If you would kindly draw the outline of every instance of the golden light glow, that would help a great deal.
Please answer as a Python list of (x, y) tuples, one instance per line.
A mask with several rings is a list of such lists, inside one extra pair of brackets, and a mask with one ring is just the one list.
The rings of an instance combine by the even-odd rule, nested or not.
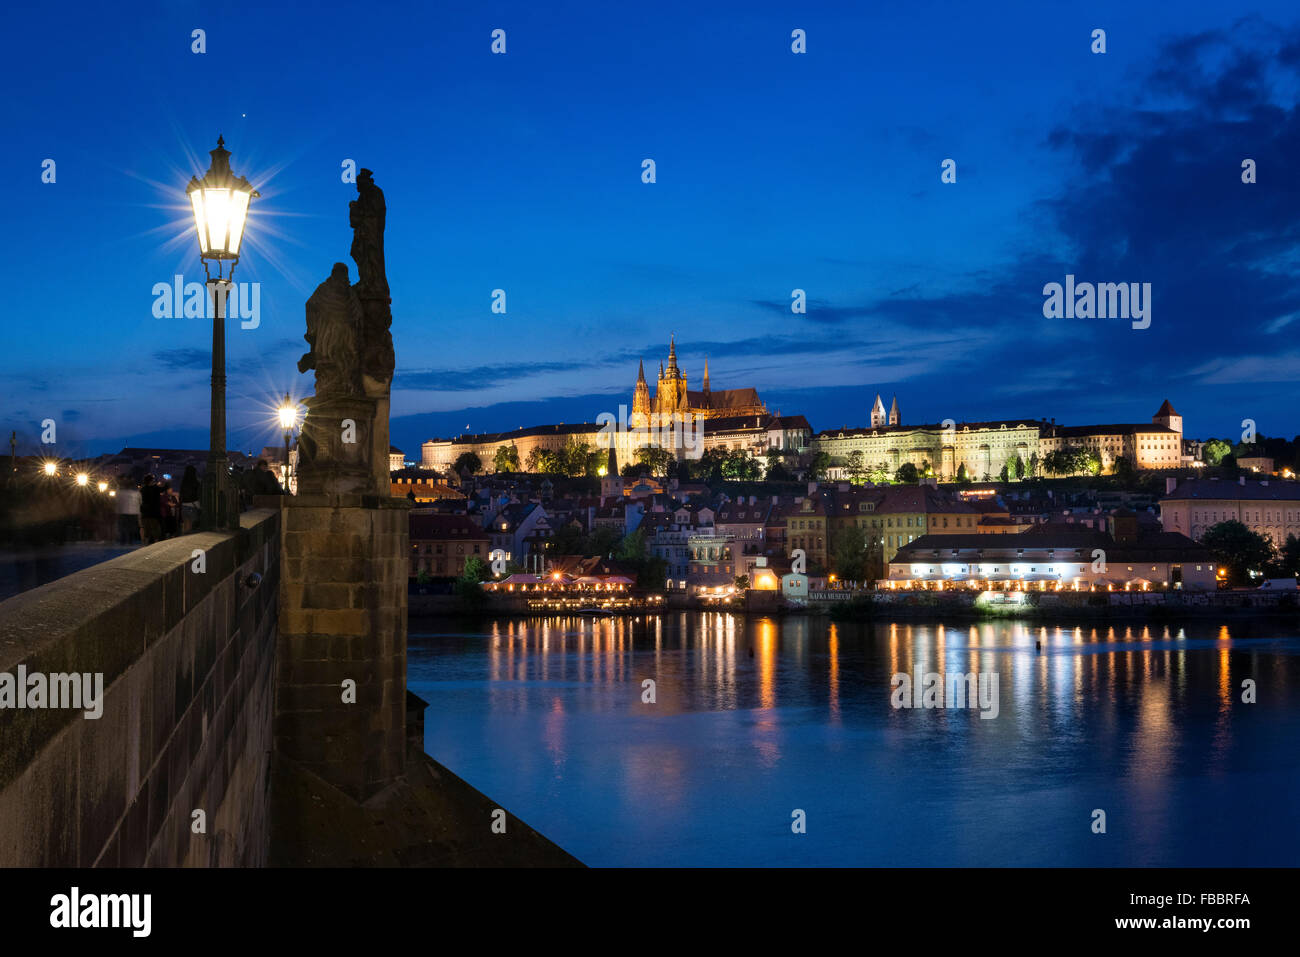
[(44, 475), (51, 476), (55, 475), (57, 471), (57, 465), (53, 462), (45, 462), (43, 466)]
[(296, 426), (298, 418), (298, 408), (286, 393), (284, 401), (278, 410), (279, 421), (282, 430), (289, 431)]
[(76, 482), (78, 486), (87, 486), (89, 482), (89, 478), (88, 474), (83, 472), (76, 475)]
[(108, 483), (104, 481), (97, 482), (97, 487), (98, 491), (102, 493), (108, 491)]

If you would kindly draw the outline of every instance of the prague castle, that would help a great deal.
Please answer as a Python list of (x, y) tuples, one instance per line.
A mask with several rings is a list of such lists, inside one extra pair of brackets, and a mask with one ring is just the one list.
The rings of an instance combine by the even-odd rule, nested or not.
[[(904, 425), (896, 395), (887, 409), (879, 393), (869, 410), (869, 426), (814, 432), (805, 418), (770, 413), (754, 388), (711, 390), (706, 359), (699, 390), (689, 389), (687, 375), (679, 368), (674, 337), (670, 342), (666, 365), (661, 362), (653, 394), (640, 361), (627, 423), (633, 427), (611, 434), (608, 428), (591, 423), (549, 425), (424, 442), (421, 461), (424, 468), (447, 469), (465, 452), (474, 452), (487, 465), (501, 446), (514, 446), (524, 469), (541, 452), (558, 452), (577, 442), (601, 450), (613, 448), (620, 462), (634, 461), (638, 446), (656, 442), (640, 429), (675, 418), (703, 416), (702, 433), (695, 451), (746, 449), (758, 457), (773, 449), (796, 454), (823, 452), (830, 457), (830, 475), (839, 477), (855, 458), (868, 473), (883, 469), (891, 477), (907, 462), (945, 482), (964, 474), (973, 481), (997, 479), (1004, 466), (1020, 461), (1028, 474), (1051, 452), (1080, 448), (1096, 452), (1105, 472), (1122, 456), (1139, 469), (1173, 469), (1183, 464), (1182, 418), (1166, 399), (1149, 423), (1071, 426), (1030, 418), (975, 422)], [(688, 456), (680, 435), (661, 435), (660, 440), (679, 460)]]
[(661, 364), (653, 398), (644, 373), (644, 363), (640, 365), (633, 395), (632, 415), (702, 414), (707, 419), (713, 418), (767, 415), (767, 410), (754, 388), (711, 390), (707, 359), (704, 364), (701, 390), (693, 391), (688, 389), (687, 375), (678, 368), (674, 339), (670, 339), (667, 368)]
[(1018, 458), (1027, 466), (1054, 451), (1070, 448), (1083, 448), (1097, 452), (1104, 470), (1110, 470), (1121, 455), (1140, 469), (1177, 468), (1182, 462), (1182, 418), (1166, 399), (1148, 424), (1066, 426), (1035, 419), (1012, 419), (990, 422), (956, 422), (903, 426), (896, 397), (888, 414), (878, 394), (870, 413), (871, 427), (830, 430), (816, 434), (813, 445), (830, 456), (834, 466), (844, 466), (854, 452), (861, 452), (865, 469), (885, 468), (890, 475), (907, 462), (921, 469), (928, 465), (940, 480), (952, 480), (963, 467), (972, 480), (996, 479), (1004, 465)]

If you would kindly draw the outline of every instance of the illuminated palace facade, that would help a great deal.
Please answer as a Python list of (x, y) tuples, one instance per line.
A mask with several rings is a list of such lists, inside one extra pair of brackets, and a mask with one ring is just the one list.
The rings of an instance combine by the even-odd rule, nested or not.
[(1079, 447), (1098, 452), (1104, 470), (1110, 470), (1121, 455), (1141, 469), (1175, 468), (1183, 464), (1182, 419), (1166, 399), (1148, 424), (1065, 426), (1035, 419), (1014, 419), (986, 422), (953, 422), (904, 426), (896, 397), (888, 414), (878, 394), (870, 414), (870, 427), (822, 431), (816, 435), (813, 446), (829, 455), (833, 466), (845, 467), (852, 452), (861, 451), (864, 469), (885, 468), (891, 475), (906, 462), (922, 470), (927, 464), (940, 480), (954, 480), (963, 465), (970, 480), (997, 480), (1003, 466), (1019, 457), (1027, 469), (1050, 452)]

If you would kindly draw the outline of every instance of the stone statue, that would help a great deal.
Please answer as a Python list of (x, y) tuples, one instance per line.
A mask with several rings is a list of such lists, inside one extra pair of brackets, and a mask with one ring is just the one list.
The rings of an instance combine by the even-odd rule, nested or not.
[(363, 319), (361, 305), (349, 281), (347, 267), (341, 263), (335, 263), (329, 279), (319, 285), (306, 304), (306, 340), (312, 348), (297, 362), (300, 373), (314, 368), (316, 374), (316, 399), (363, 395), (360, 362)]
[(385, 199), (370, 170), (361, 169), (357, 181), (358, 199), (349, 203), (349, 221), (354, 233), (350, 253), (357, 265), (359, 281), (349, 286), (347, 266), (336, 262), (329, 278), (317, 288), (307, 303), (307, 339), (312, 349), (299, 360), (299, 371), (316, 370), (316, 394), (305, 401), (308, 409), (300, 439), (300, 487), (306, 494), (391, 496), (388, 463), (390, 391), (395, 362), (391, 333), (391, 301), (384, 260)]
[(395, 362), (390, 331), (391, 322), (390, 293), (386, 275), (383, 238), (386, 218), (386, 206), (383, 191), (374, 183), (372, 170), (362, 168), (356, 182), (359, 198), (349, 203), (349, 216), (354, 235), (350, 253), (357, 265), (359, 278), (354, 288), (364, 307), (365, 323), (363, 366), (365, 374), (374, 380), (391, 382)]

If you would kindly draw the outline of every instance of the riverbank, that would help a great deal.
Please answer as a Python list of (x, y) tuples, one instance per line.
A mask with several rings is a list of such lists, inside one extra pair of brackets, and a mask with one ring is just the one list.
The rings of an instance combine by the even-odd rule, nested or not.
[[(1254, 590), (1207, 592), (1009, 592), (991, 600), (985, 593), (954, 591), (902, 591), (828, 592), (813, 596), (804, 605), (783, 601), (774, 593), (751, 592), (724, 602), (671, 593), (663, 602), (648, 602), (612, 611), (613, 616), (633, 617), (677, 611), (706, 611), (769, 616), (828, 616), (836, 620), (910, 619), (935, 620), (1067, 619), (1071, 621), (1134, 619), (1163, 620), (1177, 618), (1207, 619), (1272, 618), (1291, 621), (1300, 619), (1296, 593)], [(491, 597), (472, 606), (451, 595), (410, 595), (409, 614), (412, 621), (450, 617), (472, 620), (491, 618), (529, 618), (576, 613), (535, 607), (525, 599)]]

